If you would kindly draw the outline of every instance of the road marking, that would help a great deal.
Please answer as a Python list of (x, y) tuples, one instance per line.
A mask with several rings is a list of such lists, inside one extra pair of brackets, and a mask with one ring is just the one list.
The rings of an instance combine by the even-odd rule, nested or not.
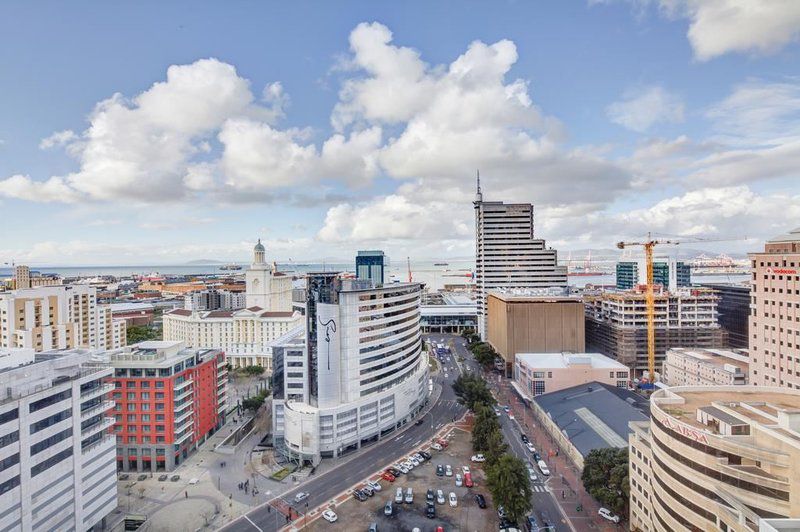
[(247, 521), (257, 530), (260, 532), (264, 532), (262, 528), (258, 527), (246, 514), (244, 516)]

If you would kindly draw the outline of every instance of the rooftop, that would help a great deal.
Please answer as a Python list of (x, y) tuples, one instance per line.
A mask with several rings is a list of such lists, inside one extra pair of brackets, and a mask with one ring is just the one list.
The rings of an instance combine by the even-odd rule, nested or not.
[(488, 296), (497, 298), (502, 301), (518, 303), (523, 302), (581, 302), (581, 296), (570, 295), (568, 287), (551, 287), (549, 288), (519, 288), (509, 289), (501, 288), (488, 291)]
[(668, 350), (667, 357), (671, 351), (677, 353), (699, 360), (698, 361), (724, 369), (729, 369), (724, 366), (731, 366), (738, 368), (738, 372), (747, 373), (749, 369), (749, 360), (746, 350), (725, 350), (711, 349), (689, 348), (673, 348)]
[(567, 437), (577, 450), (585, 457), (593, 449), (613, 447), (623, 448), (628, 446), (628, 434), (632, 431), (627, 424), (632, 421), (645, 421), (649, 419), (649, 404), (646, 398), (627, 390), (617, 388), (596, 382), (592, 382), (535, 397), (534, 401), (542, 408)]
[(791, 242), (800, 241), (800, 226), (787, 233), (775, 236), (766, 242), (770, 243)]
[(154, 308), (152, 304), (148, 303), (111, 303), (110, 306), (112, 312), (140, 311), (153, 310)]
[(628, 370), (627, 366), (600, 353), (520, 353), (516, 354), (515, 360), (520, 363), (532, 368), (565, 369), (577, 365), (590, 365), (594, 368), (604, 368), (624, 370)]

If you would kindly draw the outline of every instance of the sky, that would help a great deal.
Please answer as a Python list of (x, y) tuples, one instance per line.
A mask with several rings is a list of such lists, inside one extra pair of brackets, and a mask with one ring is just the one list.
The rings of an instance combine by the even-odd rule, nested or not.
[(618, 0), (354, 2), (75, 2), (7, 1), (0, 4), (0, 262), (52, 265), (176, 264), (198, 259), (245, 260), (260, 237), (271, 260), (350, 259), (358, 249), (384, 249), (390, 256), (420, 258), (470, 257), (474, 252), (475, 171), (480, 170), (484, 200), (534, 203), (536, 236), (561, 251), (612, 248), (616, 241), (642, 238), (647, 232), (684, 241), (713, 240), (691, 247), (736, 253), (758, 250), (767, 238), (800, 226), (800, 3), (795, 0)]

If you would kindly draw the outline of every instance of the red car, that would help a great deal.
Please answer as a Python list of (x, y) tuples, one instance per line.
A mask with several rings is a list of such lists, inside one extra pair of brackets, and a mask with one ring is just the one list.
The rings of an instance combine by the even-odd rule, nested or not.
[(444, 439), (440, 439), (436, 441), (444, 448), (447, 448), (448, 446), (448, 441)]
[(464, 474), (464, 486), (470, 488), (474, 486), (474, 485), (473, 481), (471, 477), (471, 472), (470, 474), (469, 472)]
[(396, 478), (396, 477), (386, 470), (382, 475), (381, 478), (390, 482), (394, 482)]
[(444, 532), (444, 528), (442, 526), (438, 526), (437, 525), (436, 532)]

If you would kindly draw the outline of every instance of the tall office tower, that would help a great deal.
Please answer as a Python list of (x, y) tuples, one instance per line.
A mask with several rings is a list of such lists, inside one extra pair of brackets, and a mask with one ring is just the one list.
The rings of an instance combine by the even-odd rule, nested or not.
[(506, 204), (502, 202), (484, 202), (480, 186), (480, 179), (478, 174), (477, 189), (474, 205), (476, 221), (476, 257), (475, 280), (477, 296), (479, 334), (485, 341), (487, 332), (487, 291), (500, 288), (542, 288), (567, 286), (567, 267), (557, 265), (557, 250), (545, 248), (545, 240), (534, 238), (533, 204)]
[(389, 434), (415, 417), (426, 403), (429, 395), (428, 362), (421, 345), (420, 316), (421, 285), (413, 283), (397, 283), (376, 287), (371, 281), (343, 280), (335, 272), (308, 273), (305, 336), (302, 332), (287, 335), (284, 345), (274, 348), (273, 399), (273, 432), (275, 436), (275, 448), (292, 461), (316, 463), (322, 458), (340, 456)]
[(0, 406), (0, 529), (20, 531), (59, 530), (90, 530), (105, 529), (104, 520), (117, 506), (116, 469), (114, 463), (115, 437), (109, 432), (115, 420), (109, 415), (114, 404), (109, 395), (114, 386), (103, 382), (113, 374), (110, 367), (92, 362), (92, 352), (78, 349), (35, 353), (33, 349), (0, 349), (0, 385), (4, 391)]
[(291, 293), (292, 289), (292, 278), (276, 270), (275, 265), (267, 265), (265, 254), (265, 248), (259, 239), (254, 248), (254, 259), (249, 269), (245, 272), (246, 290), (246, 304), (248, 308), (258, 308), (264, 311), (290, 311), (292, 307)]
[(377, 285), (383, 285), (385, 277), (385, 269), (388, 259), (382, 250), (365, 250), (363, 251), (358, 251), (356, 258), (356, 274), (358, 279), (365, 280), (371, 280)]
[(749, 320), (750, 383), (761, 386), (783, 386), (791, 388), (800, 388), (800, 227), (786, 234), (778, 236), (766, 242), (764, 252), (750, 254), (752, 270), (751, 313)]
[[(96, 288), (86, 285), (70, 285), (66, 286), (45, 286), (0, 292), (0, 347), (15, 348), (32, 348), (36, 351), (82, 347), (95, 348), (110, 347), (120, 347), (115, 341), (124, 343), (124, 323), (117, 323), (112, 319), (105, 320), (106, 314), (102, 315), (103, 327), (98, 328), (98, 310), (103, 308), (96, 303)], [(112, 344), (106, 343), (107, 338)]]
[(719, 298), (718, 310), (719, 316), (719, 323), (726, 332), (726, 347), (735, 349), (740, 348), (747, 348), (749, 344), (748, 324), (750, 313), (750, 306), (751, 300), (750, 296), (751, 288), (749, 280), (746, 284), (700, 283), (699, 286), (711, 288)]
[(14, 269), (14, 289), (25, 289), (31, 287), (30, 274), (30, 270), (28, 266), (22, 265), (17, 265)]
[(217, 349), (187, 349), (182, 342), (160, 341), (148, 341), (107, 353), (109, 361), (114, 370), (112, 381), (115, 387), (113, 397), (116, 402), (114, 419), (117, 447), (116, 468), (125, 471), (170, 471), (185, 460), (199, 445), (224, 424), (227, 401), (227, 371), (225, 354)]
[[(689, 265), (670, 257), (656, 257), (653, 262), (654, 282), (673, 292), (679, 288), (691, 285), (691, 269)], [(640, 259), (619, 261), (616, 266), (616, 289), (627, 290), (647, 283), (645, 258)]]

